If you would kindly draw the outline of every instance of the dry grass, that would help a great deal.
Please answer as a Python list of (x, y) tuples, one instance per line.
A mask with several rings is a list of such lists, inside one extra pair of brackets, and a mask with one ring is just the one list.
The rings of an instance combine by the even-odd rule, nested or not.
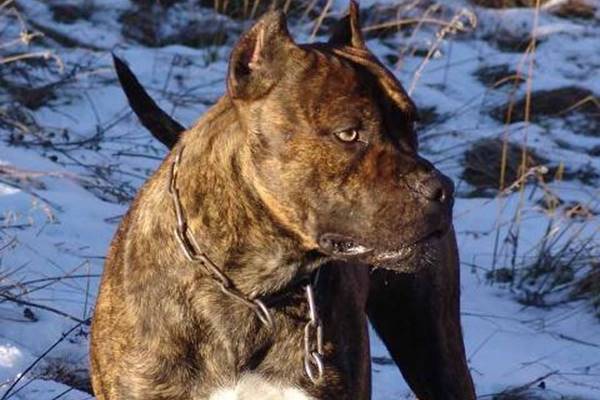
[[(506, 392), (501, 394), (495, 395), (490, 399), (495, 400), (544, 400), (548, 398), (546, 394), (544, 394), (543, 390), (534, 391), (534, 390), (509, 390)], [(553, 399), (560, 400), (587, 400), (579, 397), (567, 396), (561, 396), (559, 397), (553, 397)]]
[[(301, 15), (311, 18), (316, 18), (328, 2), (327, 0), (311, 0), (307, 1), (297, 0), (199, 0), (198, 3), (204, 7), (211, 8), (218, 13), (228, 16), (235, 19), (254, 19), (269, 10), (280, 9), (294, 17)], [(167, 9), (181, 3), (185, 3), (187, 0), (132, 0), (135, 4), (145, 9), (152, 7), (157, 6), (163, 9)]]
[(548, 118), (561, 119), (567, 122), (575, 131), (583, 134), (600, 136), (600, 101), (595, 93), (588, 89), (575, 86), (569, 86), (551, 90), (541, 90), (530, 93), (529, 98), (525, 97), (493, 109), (490, 115), (499, 121), (514, 122), (525, 121), (526, 113), (531, 121), (540, 123)]
[(490, 89), (495, 89), (512, 84), (513, 86), (517, 86), (524, 82), (524, 78), (516, 73), (510, 66), (506, 64), (500, 65), (483, 66), (477, 69), (475, 75), (480, 82)]
[(477, 25), (477, 19), (474, 13), (468, 9), (462, 9), (441, 29), (436, 33), (436, 39), (430, 47), (427, 53), (421, 63), (413, 74), (413, 78), (408, 89), (408, 93), (412, 94), (426, 66), (434, 55), (438, 50), (442, 42), (447, 39), (447, 36), (455, 35), (459, 32), (463, 32), (476, 29)]
[(591, 262), (590, 270), (580, 279), (576, 283), (570, 294), (572, 299), (578, 300), (583, 299), (589, 301), (592, 306), (597, 317), (600, 319), (600, 260), (596, 259)]
[(35, 375), (38, 379), (49, 380), (61, 383), (71, 388), (76, 389), (85, 393), (93, 394), (89, 372), (87, 369), (81, 366), (73, 365), (65, 363), (65, 360), (61, 358), (51, 358), (47, 357), (42, 365), (36, 370)]
[(62, 61), (52, 51), (34, 52), (26, 51), (26, 48), (35, 40), (43, 36), (42, 32), (31, 31), (25, 22), (13, 0), (0, 0), (0, 25), (19, 26), (18, 33), (13, 30), (3, 29), (0, 33), (0, 65), (11, 63), (18, 61), (34, 59), (52, 60), (62, 66)]
[[(600, 249), (596, 235), (597, 229), (591, 226), (594, 215), (589, 204), (563, 205), (559, 197), (555, 195), (547, 184), (551, 179), (580, 178), (582, 171), (569, 171), (562, 163), (558, 167), (550, 168), (551, 173), (537, 178), (546, 200), (543, 208), (547, 218), (547, 229), (538, 239), (527, 237), (529, 249), (522, 251), (524, 246), (521, 229), (526, 204), (525, 185), (518, 185), (518, 202), (508, 226), (500, 224), (501, 214), (498, 215), (498, 224), (495, 234), (492, 269), (488, 272), (488, 279), (508, 287), (516, 294), (519, 301), (529, 306), (546, 307), (575, 299), (588, 298), (597, 309), (599, 303), (597, 290), (597, 266)], [(580, 122), (572, 116), (586, 117), (588, 123), (595, 123), (600, 114), (595, 94), (585, 89), (577, 87), (567, 87), (555, 90), (534, 92), (532, 88), (537, 42), (533, 35), (523, 51), (523, 58), (514, 71), (509, 68), (482, 71), (479, 77), (493, 89), (511, 82), (514, 87), (509, 91), (507, 104), (492, 111), (494, 117), (505, 124), (505, 131), (502, 139), (483, 140), (477, 143), (466, 153), (464, 178), (477, 186), (500, 189), (501, 196), (512, 183), (524, 181), (525, 174), (537, 165), (549, 163), (528, 146), (527, 129), (532, 122), (544, 124), (549, 117), (571, 123)], [(530, 392), (529, 387), (505, 392), (497, 399), (535, 399), (537, 395)], [(509, 141), (511, 123), (521, 121), (523, 130), (523, 142), (517, 145)], [(532, 33), (536, 29), (543, 2), (539, 0), (533, 2), (513, 2), (507, 6), (535, 6)], [(493, 2), (485, 2), (486, 6), (507, 7), (506, 2)], [(517, 100), (515, 95), (525, 83), (525, 95)], [(500, 195), (500, 211), (504, 201)], [(561, 206), (564, 212), (556, 212)]]
[(70, 3), (63, 4), (59, 3), (50, 5), (51, 12), (55, 21), (65, 24), (72, 24), (79, 20), (84, 20), (89, 18), (92, 14), (94, 10), (94, 6), (93, 1), (85, 0), (78, 4), (68, 4)]
[[(482, 139), (476, 142), (465, 152), (464, 161), (464, 168), (462, 178), (467, 182), (476, 188), (474, 195), (481, 195), (490, 189), (495, 191), (504, 189), (506, 187), (502, 184), (502, 180), (510, 184), (519, 180), (526, 171), (522, 170), (524, 164), (529, 168), (539, 166), (546, 165), (549, 161), (535, 153), (532, 149), (528, 149), (524, 153), (520, 145), (504, 141), (500, 139), (492, 138), (490, 139)], [(528, 157), (523, 163), (522, 156)]]
[[(29, 47), (33, 42), (44, 36), (41, 32), (30, 30), (15, 4), (12, 0), (0, 0), (0, 26), (5, 25), (12, 28), (17, 27), (19, 29), (10, 29), (4, 28), (0, 33), (0, 86), (9, 93), (16, 102), (30, 109), (34, 110), (48, 103), (48, 101), (54, 98), (54, 83), (44, 84), (35, 88), (30, 80), (19, 84), (10, 78), (27, 76), (29, 70), (32, 66), (39, 67), (44, 67), (51, 63), (62, 71), (63, 64), (60, 58), (52, 51), (29, 51)], [(33, 117), (22, 115), (27, 112), (20, 112), (10, 105), (0, 104), (0, 127), (12, 127), (18, 130), (26, 130), (29, 121), (33, 126)]]
[[(532, 7), (536, 7), (537, 0), (470, 0), (475, 4), (482, 7), (502, 9), (507, 8), (521, 7), (525, 7), (529, 8)], [(546, 3), (551, 0), (543, 0), (539, 2), (542, 4)]]
[(599, 4), (593, 0), (566, 0), (547, 8), (548, 10), (558, 16), (565, 18), (575, 18), (590, 19), (594, 18)]

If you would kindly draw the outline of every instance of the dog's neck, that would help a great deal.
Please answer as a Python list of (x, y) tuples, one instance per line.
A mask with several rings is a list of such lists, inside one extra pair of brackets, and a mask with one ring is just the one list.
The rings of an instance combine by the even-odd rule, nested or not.
[(246, 134), (239, 124), (233, 124), (233, 128), (225, 128), (232, 125), (230, 120), (237, 117), (231, 103), (225, 98), (220, 100), (194, 128), (185, 134), (181, 143), (173, 149), (174, 153), (180, 152), (181, 158), (177, 185), (180, 189), (181, 204), (192, 234), (205, 254), (229, 276), (237, 287), (244, 292), (264, 295), (283, 290), (303, 275), (307, 275), (327, 260), (322, 255), (300, 243), (301, 239), (282, 222), (276, 213), (265, 204), (242, 170), (246, 167), (243, 152)]

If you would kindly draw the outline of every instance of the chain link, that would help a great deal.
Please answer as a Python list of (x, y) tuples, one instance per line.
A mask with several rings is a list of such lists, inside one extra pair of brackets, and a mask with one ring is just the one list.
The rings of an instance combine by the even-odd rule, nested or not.
[(309, 320), (306, 324), (304, 330), (304, 365), (305, 371), (313, 384), (318, 384), (323, 377), (324, 368), (323, 359), (324, 352), (323, 349), (323, 330), (321, 321), (318, 315), (318, 311), (316, 307), (312, 283), (305, 286), (306, 297), (309, 307)]
[(243, 304), (253, 310), (263, 325), (271, 330), (273, 327), (273, 321), (271, 313), (261, 300), (248, 298), (234, 286), (233, 282), (229, 279), (207, 255), (202, 252), (193, 235), (190, 234), (190, 229), (184, 214), (177, 185), (178, 170), (184, 148), (182, 147), (176, 155), (171, 168), (171, 174), (169, 188), (169, 193), (171, 197), (176, 215), (177, 225), (175, 229), (175, 235), (180, 246), (184, 254), (189, 261), (201, 264), (219, 287), (222, 292), (239, 303)]
[[(175, 229), (175, 236), (185, 256), (189, 261), (201, 264), (223, 293), (238, 302), (252, 309), (263, 324), (272, 332), (274, 324), (271, 313), (264, 303), (256, 298), (247, 298), (206, 254), (201, 251), (199, 246), (191, 232), (183, 211), (177, 181), (181, 158), (184, 148), (182, 147), (176, 155), (172, 165), (169, 186), (169, 194), (172, 200), (176, 216), (177, 225)], [(306, 298), (309, 307), (308, 314), (309, 319), (304, 328), (304, 367), (307, 375), (313, 384), (317, 384), (323, 379), (324, 367), (323, 358), (324, 354), (323, 347), (323, 329), (321, 321), (318, 315), (312, 283), (308, 283), (305, 287)], [(318, 282), (318, 271), (314, 283)]]

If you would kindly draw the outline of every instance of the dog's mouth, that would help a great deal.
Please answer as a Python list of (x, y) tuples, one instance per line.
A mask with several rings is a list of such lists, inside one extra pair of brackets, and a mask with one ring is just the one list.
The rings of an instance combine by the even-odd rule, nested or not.
[(334, 233), (325, 233), (319, 237), (319, 245), (324, 252), (335, 257), (355, 257), (371, 253), (373, 249), (360, 243), (356, 240), (350, 237)]
[(361, 260), (370, 264), (378, 265), (381, 264), (388, 264), (408, 258), (419, 248), (423, 245), (441, 239), (446, 233), (448, 229), (439, 229), (425, 235), (419, 239), (398, 247), (391, 249), (379, 249), (375, 246), (368, 245), (352, 237), (334, 233), (326, 233), (320, 236), (319, 241), (319, 246), (324, 253), (336, 258), (353, 259)]

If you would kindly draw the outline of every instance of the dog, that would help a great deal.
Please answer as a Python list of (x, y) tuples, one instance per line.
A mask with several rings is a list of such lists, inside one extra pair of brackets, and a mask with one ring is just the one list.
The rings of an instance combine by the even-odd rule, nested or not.
[(465, 355), (459, 315), (459, 263), (452, 221), (453, 184), (417, 153), (418, 141), (413, 128), (417, 109), (395, 77), (370, 53), (361, 34), (357, 3), (351, 2), (348, 15), (340, 21), (328, 43), (297, 45), (288, 33), (284, 14), (270, 11), (242, 36), (230, 55), (226, 94), (188, 131), (156, 106), (123, 63), (116, 60), (117, 71), (132, 107), (144, 125), (171, 150), (155, 174), (144, 184), (117, 231), (107, 257), (93, 321), (90, 354), (94, 392), (99, 400), (370, 399), (371, 391), (368, 319), (383, 341), (413, 391), (422, 400), (475, 400), (475, 394)]

